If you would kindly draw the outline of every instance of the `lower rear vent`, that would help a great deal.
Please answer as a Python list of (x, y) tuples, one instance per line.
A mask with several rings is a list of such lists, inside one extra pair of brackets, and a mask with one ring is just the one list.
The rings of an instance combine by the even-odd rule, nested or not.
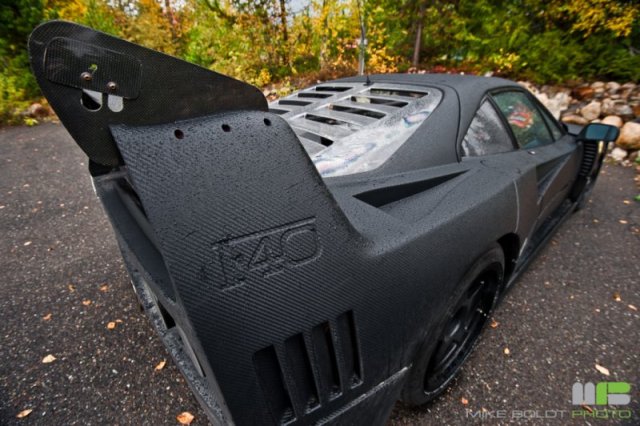
[(289, 337), (283, 342), (276, 342), (272, 345), (259, 351), (254, 354), (254, 365), (263, 394), (276, 423), (281, 424), (302, 420), (305, 415), (328, 403), (339, 398), (364, 382), (360, 348), (355, 319), (353, 311), (348, 311), (331, 320), (327, 321)]
[(339, 316), (336, 323), (341, 344), (346, 384), (351, 388), (358, 386), (362, 381), (361, 360), (354, 317), (352, 310)]
[(266, 399), (274, 419), (277, 424), (281, 424), (286, 423), (295, 419), (293, 408), (290, 396), (286, 387), (282, 370), (280, 366), (275, 348), (270, 346), (257, 352), (254, 356), (254, 364), (263, 393)]
[(311, 334), (316, 358), (317, 367), (323, 384), (329, 395), (329, 399), (335, 399), (341, 392), (341, 388), (339, 371), (335, 348), (331, 331), (330, 323), (326, 322), (318, 326), (314, 327)]
[(303, 334), (298, 334), (288, 339), (285, 343), (285, 349), (287, 356), (287, 364), (292, 374), (296, 389), (298, 394), (297, 399), (302, 403), (304, 412), (309, 412), (318, 407), (320, 403), (317, 388), (312, 369), (309, 356)]

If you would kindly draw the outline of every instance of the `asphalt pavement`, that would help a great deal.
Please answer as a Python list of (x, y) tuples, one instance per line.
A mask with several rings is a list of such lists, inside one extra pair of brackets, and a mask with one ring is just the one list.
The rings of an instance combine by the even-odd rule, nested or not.
[[(176, 415), (188, 411), (196, 417), (191, 425), (208, 424), (205, 416), (138, 305), (107, 220), (90, 185), (86, 158), (61, 125), (47, 123), (33, 128), (0, 128), (0, 366), (0, 424), (177, 424)], [(640, 203), (632, 201), (637, 192), (633, 181), (634, 171), (615, 165), (606, 165), (586, 208), (570, 217), (506, 297), (453, 386), (435, 403), (416, 409), (397, 404), (388, 423), (392, 425), (416, 424), (439, 425), (531, 423), (536, 424), (640, 424)], [(571, 393), (574, 382), (622, 381), (631, 383), (631, 404), (612, 408), (631, 410), (632, 419), (570, 419), (571, 410), (586, 410), (571, 405)], [(23, 410), (31, 410), (24, 418), (16, 418)]]

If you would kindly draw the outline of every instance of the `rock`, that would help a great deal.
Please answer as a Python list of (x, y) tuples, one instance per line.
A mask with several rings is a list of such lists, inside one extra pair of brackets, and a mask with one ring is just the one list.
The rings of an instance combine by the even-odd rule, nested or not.
[(610, 155), (616, 162), (620, 162), (626, 158), (628, 154), (626, 150), (616, 147), (611, 151)]
[(599, 118), (601, 111), (601, 103), (596, 101), (592, 101), (587, 105), (582, 108), (580, 112), (582, 116), (586, 119), (590, 121)]
[(49, 111), (46, 107), (39, 103), (34, 103), (29, 106), (27, 112), (30, 117), (37, 118), (42, 118), (46, 117), (50, 115)]
[(576, 88), (572, 91), (572, 95), (578, 99), (582, 100), (586, 100), (590, 99), (594, 96), (595, 92), (596, 91), (589, 86), (581, 86)]
[(571, 102), (571, 97), (568, 93), (564, 92), (557, 92), (553, 97), (549, 97), (543, 93), (536, 95), (542, 104), (545, 105), (557, 120), (560, 116), (562, 111), (567, 110)]
[(623, 121), (620, 117), (613, 115), (609, 115), (604, 118), (601, 122), (602, 124), (606, 124), (614, 126), (620, 129), (623, 125)]
[(525, 88), (529, 91), (535, 94), (536, 94), (537, 91), (533, 85), (533, 84), (527, 81), (516, 81), (518, 82), (516, 83)]
[(635, 83), (631, 82), (627, 82), (621, 86), (622, 89), (627, 90), (632, 90), (636, 88), (637, 86)]
[(631, 107), (627, 104), (624, 104), (616, 103), (614, 110), (615, 115), (621, 116), (624, 120), (630, 120), (634, 118), (634, 112)]
[(636, 104), (630, 105), (631, 108), (635, 117), (640, 117), (640, 103)]
[(601, 113), (605, 115), (613, 115), (620, 116), (624, 120), (628, 120), (632, 118), (634, 114), (632, 108), (623, 100), (603, 99)]
[(624, 86), (618, 93), (621, 99), (626, 100), (629, 98), (632, 92), (630, 89), (624, 89)]
[(619, 147), (629, 150), (640, 150), (640, 123), (628, 122), (621, 128), (619, 137), (616, 143)]
[(585, 125), (589, 123), (587, 119), (580, 115), (574, 114), (567, 114), (561, 118), (561, 121), (565, 123), (572, 124), (581, 125)]
[(615, 94), (621, 87), (621, 85), (619, 83), (612, 81), (605, 84), (605, 89), (610, 93)]
[(614, 111), (614, 103), (615, 101), (609, 98), (604, 98), (601, 104), (601, 114), (606, 115), (604, 116), (611, 115), (616, 115)]
[(605, 88), (605, 83), (600, 81), (596, 81), (591, 84), (591, 88), (596, 89)]

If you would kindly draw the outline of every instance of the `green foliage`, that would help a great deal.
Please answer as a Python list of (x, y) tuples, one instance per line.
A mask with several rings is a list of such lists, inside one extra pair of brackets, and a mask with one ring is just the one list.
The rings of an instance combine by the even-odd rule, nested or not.
[(30, 99), (24, 86), (29, 86), (31, 82), (20, 76), (16, 73), (14, 69), (3, 70), (0, 76), (0, 122), (15, 123), (19, 122), (20, 112), (28, 107), (29, 103), (26, 99)]
[(304, 1), (280, 0), (0, 0), (0, 121), (24, 121), (19, 114), (40, 94), (29, 69), (26, 47), (27, 36), (37, 24), (50, 19), (70, 20), (179, 57), (259, 86), (281, 82), (283, 93), (292, 90), (293, 80), (301, 78), (311, 81), (336, 77), (357, 72), (361, 21), (365, 24), (367, 36), (366, 63), (368, 72), (387, 72), (406, 71), (417, 58), (420, 69), (449, 69), (479, 73), (490, 72), (514, 78), (526, 78), (540, 83), (599, 78), (619, 80), (640, 80), (640, 2), (627, 0), (308, 0)]
[(18, 122), (20, 118), (19, 114), (28, 104), (28, 100), (38, 95), (38, 89), (34, 78), (30, 71), (27, 51), (25, 47), (30, 31), (43, 20), (44, 6), (43, 1), (23, 0), (8, 2), (3, 1), (0, 10), (0, 122)]

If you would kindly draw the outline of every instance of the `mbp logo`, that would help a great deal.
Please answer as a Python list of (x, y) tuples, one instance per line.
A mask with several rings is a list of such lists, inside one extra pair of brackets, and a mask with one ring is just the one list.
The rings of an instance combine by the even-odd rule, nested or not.
[(213, 247), (218, 254), (219, 266), (224, 277), (223, 290), (227, 290), (246, 283), (251, 277), (258, 278), (265, 278), (282, 272), (286, 270), (308, 264), (318, 259), (322, 252), (316, 228), (315, 218), (309, 218), (240, 237), (218, 242)]
[(572, 392), (572, 401), (573, 405), (628, 405), (630, 402), (630, 395), (631, 385), (626, 382), (600, 382), (595, 385), (590, 382), (583, 384), (578, 382), (573, 385)]

